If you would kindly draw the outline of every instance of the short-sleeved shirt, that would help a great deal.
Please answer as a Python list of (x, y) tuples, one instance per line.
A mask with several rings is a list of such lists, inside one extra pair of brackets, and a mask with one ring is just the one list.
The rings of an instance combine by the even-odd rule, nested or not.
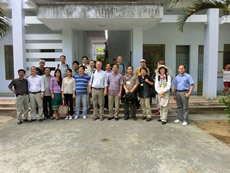
[(82, 76), (78, 75), (80, 74), (78, 73), (73, 76), (73, 77), (75, 80), (76, 95), (80, 95), (87, 94), (88, 81), (90, 80), (90, 76), (89, 75), (84, 73), (84, 75)]
[(127, 73), (124, 77), (124, 85), (126, 85), (127, 89), (130, 90), (137, 84), (139, 84), (139, 80), (137, 76), (133, 74), (132, 74), (131, 78)]
[(114, 73), (108, 76), (108, 95), (114, 96), (118, 96), (120, 92), (120, 85), (123, 85), (123, 76), (120, 74), (119, 73), (115, 74)]
[(19, 78), (12, 80), (8, 87), (10, 88), (14, 87), (14, 89), (17, 95), (21, 95), (28, 94), (28, 83), (27, 79), (20, 80)]
[(226, 82), (230, 82), (230, 71), (228, 71), (222, 70), (223, 74), (223, 81)]
[(60, 63), (61, 64), (58, 64), (56, 69), (60, 69), (61, 71), (62, 78), (63, 80), (66, 76), (66, 70), (69, 69), (69, 65), (68, 64), (64, 64)]
[(38, 66), (37, 71), (37, 75), (41, 76), (45, 74), (45, 67), (42, 71)]
[(41, 76), (43, 77), (45, 91), (44, 92), (44, 96), (51, 96), (50, 87), (50, 81), (52, 77), (51, 75), (47, 77), (46, 75)]
[(124, 76), (126, 69), (125, 71), (126, 68), (124, 64), (123, 63), (121, 64), (116, 64), (119, 66), (118, 73), (122, 75), (123, 76)]
[(189, 90), (191, 85), (195, 83), (194, 82), (191, 75), (185, 72), (183, 75), (179, 74), (177, 75), (173, 83), (176, 87), (176, 90), (182, 91), (187, 90)]

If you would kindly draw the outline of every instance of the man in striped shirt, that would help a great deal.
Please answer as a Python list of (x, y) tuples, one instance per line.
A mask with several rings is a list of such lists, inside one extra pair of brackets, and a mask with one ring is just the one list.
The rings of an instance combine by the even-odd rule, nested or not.
[(84, 73), (85, 69), (85, 66), (81, 65), (78, 70), (79, 73), (76, 74), (72, 77), (75, 79), (76, 83), (76, 91), (75, 89), (76, 95), (76, 114), (74, 119), (78, 119), (79, 118), (80, 106), (80, 101), (82, 101), (83, 107), (83, 119), (86, 119), (87, 109), (87, 105), (86, 101), (87, 97), (87, 89), (88, 83), (90, 79), (90, 77), (89, 75)]

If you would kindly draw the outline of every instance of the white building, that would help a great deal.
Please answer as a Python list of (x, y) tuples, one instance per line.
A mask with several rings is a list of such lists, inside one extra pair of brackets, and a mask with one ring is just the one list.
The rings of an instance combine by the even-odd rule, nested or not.
[[(81, 57), (85, 55), (94, 60), (96, 55), (95, 50), (98, 45), (103, 46), (106, 41), (108, 44), (109, 63), (119, 55), (123, 56), (125, 65), (131, 64), (135, 68), (139, 66), (139, 60), (143, 58), (147, 60), (147, 64), (153, 73), (156, 67), (156, 63), (160, 60), (166, 60), (166, 65), (170, 67), (174, 76), (176, 75), (179, 64), (185, 64), (189, 73), (192, 75), (195, 82), (195, 88), (194, 93), (199, 93), (210, 98), (216, 98), (216, 90), (221, 91), (223, 87), (222, 77), (217, 75), (217, 70), (223, 68), (224, 64), (230, 63), (230, 20), (229, 16), (219, 17), (219, 11), (215, 9), (191, 16), (185, 25), (183, 33), (178, 31), (176, 23), (177, 16), (181, 13), (180, 3), (172, 8), (167, 7), (167, 0), (137, 0), (135, 1), (125, 0), (23, 0), (0, 0), (0, 5), (5, 11), (7, 16), (11, 21), (11, 27), (9, 33), (0, 43), (0, 67), (1, 71), (0, 78), (1, 83), (0, 88), (0, 93), (5, 94), (9, 93), (8, 86), (12, 78), (17, 77), (17, 70), (23, 68), (27, 70), (27, 74), (29, 74), (29, 68), (33, 65), (38, 66), (39, 59), (46, 59), (46, 66), (55, 67), (59, 60), (60, 55), (64, 54), (67, 58), (67, 62), (71, 67), (74, 60), (81, 62)], [(104, 30), (108, 30), (108, 41), (105, 37)]]

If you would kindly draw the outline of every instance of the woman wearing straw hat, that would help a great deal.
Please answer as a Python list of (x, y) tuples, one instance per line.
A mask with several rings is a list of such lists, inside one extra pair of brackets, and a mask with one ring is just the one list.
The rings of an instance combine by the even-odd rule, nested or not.
[(157, 71), (159, 75), (156, 75), (155, 84), (155, 89), (158, 94), (158, 99), (160, 106), (160, 119), (157, 121), (159, 121), (164, 125), (166, 124), (167, 120), (169, 105), (170, 90), (171, 86), (171, 77), (169, 74), (169, 68), (164, 65), (160, 65), (157, 70)]

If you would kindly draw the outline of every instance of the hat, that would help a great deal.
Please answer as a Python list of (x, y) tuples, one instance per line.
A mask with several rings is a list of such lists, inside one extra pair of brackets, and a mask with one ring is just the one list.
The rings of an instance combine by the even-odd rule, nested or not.
[(146, 60), (145, 59), (141, 59), (140, 62), (146, 62)]
[(40, 60), (39, 63), (41, 63), (41, 62), (45, 64), (45, 60)]
[(157, 68), (156, 72), (160, 73), (160, 69), (163, 68), (165, 69), (165, 73), (170, 73), (170, 69), (166, 66), (165, 65), (161, 65)]

